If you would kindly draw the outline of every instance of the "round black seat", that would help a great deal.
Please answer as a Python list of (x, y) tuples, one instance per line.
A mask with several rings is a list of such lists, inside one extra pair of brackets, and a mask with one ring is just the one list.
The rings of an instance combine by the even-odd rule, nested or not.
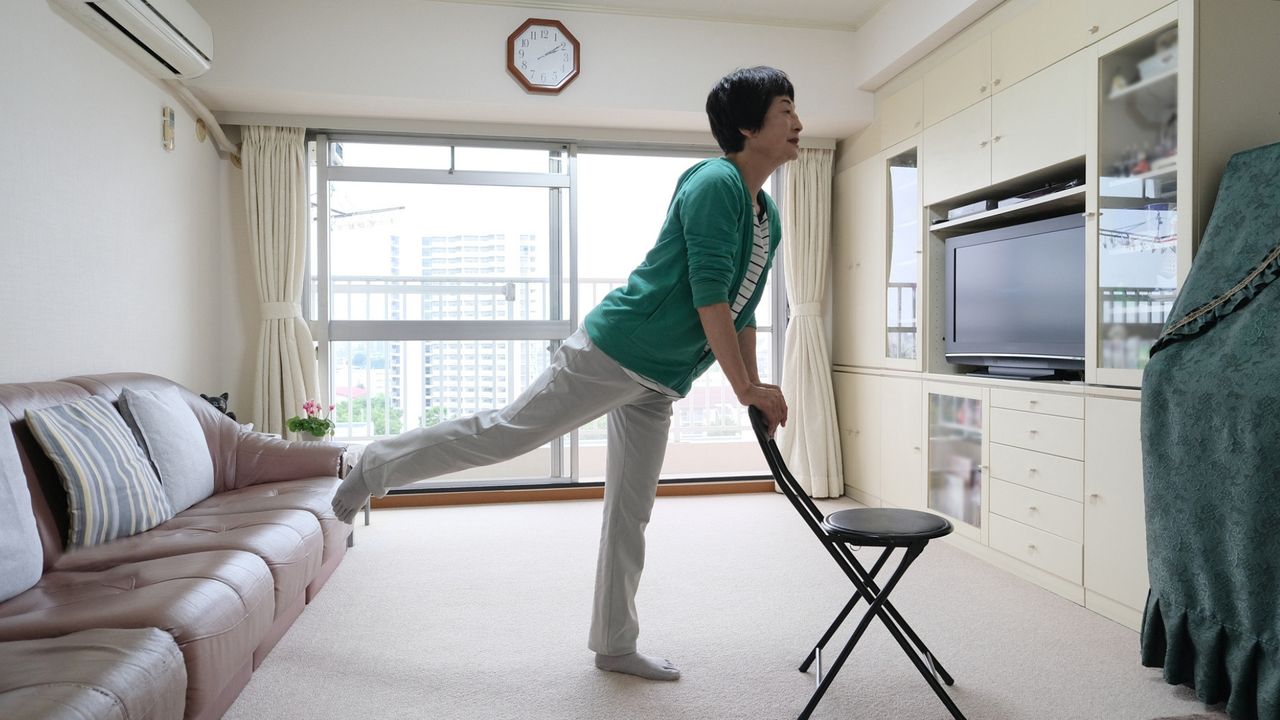
[(944, 536), (952, 532), (953, 527), (950, 521), (938, 515), (921, 511), (893, 508), (856, 508), (834, 512), (824, 518), (823, 526), (831, 536), (842, 541), (862, 546), (905, 546)]

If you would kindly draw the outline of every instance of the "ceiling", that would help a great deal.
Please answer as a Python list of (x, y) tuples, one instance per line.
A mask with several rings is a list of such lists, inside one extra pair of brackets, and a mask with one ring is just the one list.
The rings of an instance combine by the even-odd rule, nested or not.
[(545, 10), (562, 10), (703, 20), (831, 30), (855, 31), (891, 0), (746, 0), (586, 0), (582, 2), (547, 2), (535, 0), (444, 0), (461, 4), (483, 4), (535, 8)]

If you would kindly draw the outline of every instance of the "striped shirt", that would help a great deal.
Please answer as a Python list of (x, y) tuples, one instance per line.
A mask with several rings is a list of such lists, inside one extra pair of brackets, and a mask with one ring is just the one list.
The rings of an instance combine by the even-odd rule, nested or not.
[(737, 320), (742, 310), (755, 292), (758, 283), (763, 272), (768, 256), (770, 241), (770, 225), (767, 213), (760, 213), (756, 218), (752, 256), (746, 273), (738, 290), (738, 294), (731, 306), (732, 319)]

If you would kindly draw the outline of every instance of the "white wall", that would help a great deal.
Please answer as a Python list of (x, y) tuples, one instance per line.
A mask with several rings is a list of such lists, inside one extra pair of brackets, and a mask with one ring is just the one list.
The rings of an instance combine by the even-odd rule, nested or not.
[[(24, 1), (0, 5), (0, 137), (4, 150), (0, 163), (0, 321), (0, 383), (51, 380), (82, 373), (145, 371), (163, 375), (204, 393), (226, 389), (232, 377), (223, 340), (230, 294), (237, 280), (229, 276), (221, 195), (229, 165), (218, 158), (210, 141), (199, 145), (194, 136), (194, 118), (165, 90), (67, 21), (45, 2)], [(161, 146), (161, 108), (167, 104), (176, 110), (176, 150), (168, 153)]]
[[(769, 64), (787, 71), (797, 87), (797, 103), (810, 137), (846, 137), (871, 119), (871, 94), (858, 90), (845, 73), (854, 56), (854, 34), (846, 31), (785, 28), (587, 12), (416, 0), (271, 0), (191, 0), (215, 31), (215, 68), (191, 85), (214, 111), (295, 115), (336, 115), (514, 124), (707, 132), (704, 108), (707, 91), (719, 77), (740, 66)], [(530, 16), (559, 18), (581, 42), (582, 74), (557, 97), (528, 94), (510, 77), (505, 65), (505, 38)]]

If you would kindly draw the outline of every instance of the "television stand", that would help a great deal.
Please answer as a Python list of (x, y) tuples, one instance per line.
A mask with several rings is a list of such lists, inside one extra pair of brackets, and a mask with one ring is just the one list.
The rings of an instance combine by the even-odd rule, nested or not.
[(988, 366), (983, 370), (970, 373), (972, 375), (1002, 378), (1033, 380), (1040, 379), (1053, 379), (1057, 375), (1054, 369), (1005, 366)]

